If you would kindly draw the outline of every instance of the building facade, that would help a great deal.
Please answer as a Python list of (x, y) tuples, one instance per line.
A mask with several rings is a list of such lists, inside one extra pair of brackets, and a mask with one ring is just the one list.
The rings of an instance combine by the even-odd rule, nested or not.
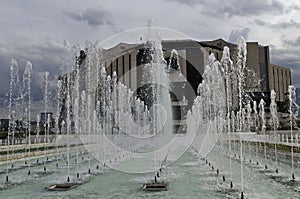
[[(208, 56), (213, 53), (216, 59), (221, 61), (224, 47), (229, 47), (231, 59), (235, 65), (237, 58), (238, 49), (237, 45), (223, 40), (223, 38), (211, 41), (181, 40), (170, 40), (162, 41), (163, 56), (165, 60), (166, 64), (169, 68), (170, 92), (176, 132), (184, 132), (186, 125), (185, 117), (188, 110), (190, 109), (197, 94), (198, 85), (202, 82), (202, 77), (205, 67), (208, 63)], [(87, 94), (91, 95), (93, 100), (92, 104), (95, 106), (97, 99), (97, 94), (100, 66), (104, 66), (108, 75), (112, 76), (114, 71), (117, 73), (118, 81), (124, 84), (140, 98), (144, 101), (147, 101), (142, 91), (144, 86), (143, 83), (143, 66), (150, 62), (151, 56), (149, 56), (151, 50), (147, 43), (141, 44), (134, 44), (121, 43), (109, 49), (102, 49), (101, 54), (101, 62), (98, 68), (89, 64), (89, 60), (82, 60), (78, 66), (80, 73), (80, 90), (85, 90)], [(291, 83), (291, 72), (289, 69), (279, 66), (270, 63), (269, 47), (260, 45), (256, 42), (247, 42), (247, 68), (245, 72), (245, 91), (251, 98), (259, 103), (262, 98), (267, 102), (267, 107), (270, 102), (270, 93), (273, 88), (277, 94), (276, 100), (280, 107), (284, 107), (288, 88)], [(68, 78), (66, 74), (62, 79), (65, 78), (63, 85), (73, 85), (76, 80), (76, 71), (73, 71)], [(174, 61), (174, 52), (176, 55), (176, 64)], [(283, 111), (286, 109), (282, 108), (279, 110)], [(70, 83), (66, 79), (71, 79)]]
[(287, 111), (287, 106), (286, 106), (288, 99), (288, 86), (291, 85), (291, 73), (290, 69), (285, 68), (277, 65), (271, 64), (270, 63), (269, 72), (269, 90), (274, 90), (276, 93), (276, 99), (279, 110), (279, 111), (283, 112)]
[[(271, 90), (275, 89), (276, 95), (276, 100), (280, 111), (286, 111), (286, 102), (288, 91), (288, 86), (291, 85), (291, 73), (290, 69), (280, 66), (272, 64), (270, 62), (269, 46), (263, 46), (256, 42), (247, 42), (247, 58), (246, 63), (247, 67), (245, 73), (245, 86), (244, 84), (245, 91), (251, 98), (259, 103), (260, 99), (264, 99), (268, 106), (270, 103), (270, 96)], [(237, 51), (238, 53), (237, 45), (232, 43), (227, 42), (221, 39), (216, 39), (218, 40), (200, 42), (202, 46), (204, 46), (209, 53), (214, 53), (216, 58), (220, 61), (222, 56), (222, 52), (225, 45), (230, 48), (231, 58), (234, 64), (236, 63)]]

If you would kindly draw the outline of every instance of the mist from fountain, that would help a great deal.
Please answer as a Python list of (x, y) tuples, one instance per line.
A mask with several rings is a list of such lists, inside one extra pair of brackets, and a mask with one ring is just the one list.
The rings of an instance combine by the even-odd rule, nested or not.
[[(246, 58), (247, 52), (246, 47), (246, 43), (243, 38), (238, 38), (238, 54), (236, 67), (235, 65), (234, 67), (230, 58), (229, 48), (225, 46), (221, 63), (216, 60), (212, 53), (209, 57), (209, 64), (205, 68), (203, 75), (203, 80), (198, 89), (198, 95), (194, 101), (192, 111), (187, 113), (187, 133), (197, 133), (193, 146), (198, 152), (201, 158), (204, 158), (212, 149), (219, 139), (220, 135), (226, 135), (229, 145), (229, 151), (231, 154), (231, 132), (238, 131), (239, 135), (241, 176), (241, 198), (244, 198), (243, 187), (243, 146), (241, 133), (245, 131), (249, 131), (251, 122), (251, 107), (247, 106), (247, 110), (244, 109), (243, 101), (244, 93), (244, 73), (246, 66)], [(238, 107), (234, 107), (233, 99), (235, 94), (236, 89), (238, 93)], [(231, 180), (230, 187), (232, 188), (232, 184), (231, 157), (229, 163)], [(238, 83), (236, 88), (233, 87), (236, 82)], [(232, 111), (237, 108), (238, 112)], [(223, 175), (223, 181), (226, 179)]]
[(226, 112), (226, 106), (222, 104), (224, 103), (226, 98), (225, 93), (224, 81), (222, 77), (222, 73), (221, 69), (220, 64), (215, 58), (212, 53), (209, 57), (209, 64), (205, 66), (203, 77), (203, 82), (199, 85), (198, 90), (198, 95), (194, 101), (193, 105), (192, 110), (187, 116), (187, 133), (196, 133), (196, 136), (193, 145), (199, 152), (199, 157), (205, 157), (211, 150), (214, 146), (222, 132), (224, 128), (225, 121), (224, 120)]
[[(148, 49), (150, 54), (145, 54), (144, 57), (145, 60), (149, 60), (149, 63), (144, 64), (143, 69), (143, 85), (149, 86), (145, 94), (147, 95), (150, 102), (150, 116), (151, 120), (150, 131), (154, 137), (149, 141), (153, 143), (154, 151), (154, 166), (155, 170), (160, 169), (162, 164), (163, 159), (158, 158), (156, 150), (164, 146), (172, 140), (173, 136), (172, 112), (171, 109), (171, 100), (169, 92), (169, 80), (167, 72), (168, 69), (167, 64), (163, 56), (161, 41), (161, 39), (159, 35), (156, 31), (151, 24), (149, 24), (146, 44), (145, 44)], [(164, 155), (160, 157), (167, 156)]]

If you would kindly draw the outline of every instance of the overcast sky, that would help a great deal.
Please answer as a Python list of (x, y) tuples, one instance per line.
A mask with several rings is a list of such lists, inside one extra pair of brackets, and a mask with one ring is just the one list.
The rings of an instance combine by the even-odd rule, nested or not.
[(27, 59), (32, 62), (35, 73), (34, 81), (36, 85), (40, 82), (44, 71), (49, 70), (52, 74), (52, 79), (56, 77), (63, 54), (63, 48), (64, 40), (68, 40), (72, 44), (83, 44), (87, 39), (93, 42), (97, 40), (101, 41), (119, 32), (135, 28), (145, 27), (147, 20), (154, 18), (155, 26), (177, 30), (198, 40), (211, 40), (221, 38), (233, 42), (242, 34), (247, 41), (258, 41), (261, 45), (270, 45), (271, 62), (290, 68), (293, 75), (293, 83), (300, 88), (300, 0), (294, 0), (205, 0), (153, 0), (149, 1), (137, 0), (118, 1), (108, 0), (11, 0), (2, 0), (0, 8), (0, 98), (7, 90), (8, 85), (9, 63), (11, 58), (17, 58), (21, 69)]

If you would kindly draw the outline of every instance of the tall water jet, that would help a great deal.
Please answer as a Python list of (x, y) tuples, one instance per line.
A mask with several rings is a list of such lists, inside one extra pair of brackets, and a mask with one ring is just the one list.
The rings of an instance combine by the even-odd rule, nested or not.
[[(9, 104), (8, 106), (9, 112), (8, 116), (9, 120), (8, 132), (7, 143), (7, 158), (6, 177), (6, 182), (10, 181), (9, 180), (8, 176), (9, 160), (9, 155), (10, 149), (9, 151), (11, 135), (14, 139), (14, 137), (16, 126), (15, 119), (16, 121), (15, 112), (15, 104), (16, 92), (18, 81), (18, 70), (19, 72), (17, 61), (13, 59), (11, 60), (10, 69), (10, 76), (9, 95)], [(13, 154), (13, 147), (14, 143), (13, 144), (13, 138), (11, 144), (12, 146), (12, 156)]]
[(48, 135), (48, 130), (50, 127), (48, 125), (48, 108), (49, 104), (48, 91), (48, 79), (49, 73), (47, 70), (44, 75), (44, 118), (40, 118), (43, 119), (44, 139), (44, 171), (46, 171), (46, 160), (47, 162), (46, 155), (47, 151)]
[(232, 184), (232, 173), (231, 146), (231, 130), (232, 132), (231, 123), (231, 117), (232, 97), (232, 86), (231, 75), (233, 67), (233, 63), (231, 59), (230, 58), (230, 51), (228, 47), (224, 47), (221, 63), (223, 65), (225, 73), (225, 86), (226, 90), (225, 95), (226, 93), (226, 99), (227, 115), (226, 113), (227, 119), (227, 132), (228, 136), (229, 152), (229, 160), (230, 180), (230, 184)]
[(28, 61), (27, 61), (25, 66), (25, 70), (23, 76), (23, 89), (24, 93), (23, 94), (24, 102), (26, 102), (26, 107), (27, 120), (25, 120), (26, 124), (26, 130), (28, 133), (28, 171), (28, 175), (30, 175), (30, 169), (31, 163), (30, 165), (31, 145), (31, 82), (32, 68), (32, 64)]
[(67, 103), (66, 101), (67, 107), (67, 116), (66, 120), (67, 132), (67, 163), (66, 161), (67, 165), (67, 182), (71, 181), (70, 180), (69, 173), (70, 175), (69, 169), (70, 171), (70, 139), (71, 123), (71, 112), (70, 108), (71, 104), (70, 104), (71, 102), (70, 95), (68, 92), (67, 97)]
[(296, 102), (296, 90), (294, 86), (292, 85), (291, 84), (288, 88), (289, 96), (289, 108), (290, 124), (290, 128), (291, 146), (291, 158), (292, 180), (295, 180), (294, 169), (294, 148), (293, 143), (294, 145), (293, 136), (293, 129), (295, 124), (294, 120), (295, 121), (298, 114), (299, 107)]
[(159, 169), (161, 164), (158, 159), (156, 152), (156, 150), (160, 148), (170, 141), (173, 135), (172, 117), (171, 104), (171, 100), (169, 92), (169, 80), (167, 72), (168, 67), (166, 62), (164, 59), (162, 50), (161, 39), (153, 26), (149, 23), (148, 31), (147, 40), (145, 44), (144, 62), (143, 69), (143, 80), (142, 84), (147, 88), (144, 91), (148, 98), (145, 100), (143, 99), (147, 105), (151, 106), (151, 132), (153, 136), (154, 146), (154, 166), (155, 170)]
[[(40, 141), (40, 115), (37, 115), (36, 118), (37, 123), (36, 132), (36, 144), (39, 146), (41, 142)], [(39, 147), (37, 147), (37, 153), (39, 153)], [(40, 160), (38, 159), (37, 158), (37, 163), (40, 163), (38, 161)]]
[(79, 68), (80, 67), (79, 60), (81, 59), (77, 58), (76, 61), (76, 80), (75, 89), (76, 95), (75, 93), (74, 111), (74, 124), (75, 130), (76, 150), (76, 174), (77, 180), (79, 177), (79, 156), (78, 141), (79, 143), (80, 126), (81, 116), (80, 118), (81, 113), (80, 106), (80, 88), (81, 76), (80, 74), (81, 72)]
[(261, 129), (262, 133), (265, 137), (264, 138), (264, 159), (265, 169), (267, 169), (267, 165), (266, 158), (267, 154), (266, 153), (266, 141), (267, 143), (266, 129), (265, 112), (265, 106), (266, 104), (263, 99), (261, 99), (259, 105), (259, 113), (261, 120)]
[[(255, 101), (253, 101), (253, 105), (254, 117), (254, 122), (255, 132), (257, 132), (257, 125), (258, 127), (257, 123), (258, 117), (257, 106), (257, 102)], [(258, 159), (258, 144), (256, 141), (255, 146), (255, 150), (257, 162), (256, 161), (257, 166), (259, 164)]]
[(58, 167), (58, 153), (59, 155), (58, 147), (59, 143), (58, 142), (58, 136), (60, 132), (60, 124), (59, 126), (60, 120), (61, 103), (62, 98), (61, 100), (62, 85), (62, 81), (59, 79), (57, 82), (57, 103), (55, 121), (55, 131), (56, 137), (55, 142), (56, 154), (55, 158), (56, 156), (56, 167)]
[[(252, 111), (250, 101), (248, 101), (247, 106), (247, 111), (246, 115), (247, 123), (247, 132), (250, 132), (251, 125), (252, 123), (252, 119), (251, 115)], [(251, 147), (250, 140), (248, 141), (249, 155), (249, 162), (250, 164), (252, 160), (250, 159), (252, 158), (251, 155)]]
[(278, 172), (278, 167), (277, 169), (278, 164), (277, 155), (277, 129), (279, 125), (279, 123), (277, 113), (276, 95), (276, 93), (273, 89), (271, 92), (271, 102), (270, 106), (271, 118), (271, 122), (273, 125), (273, 134), (275, 141), (274, 145), (275, 155), (275, 170), (277, 174)]
[(205, 66), (202, 83), (198, 87), (198, 95), (195, 100), (192, 108), (191, 117), (187, 117), (187, 125), (188, 127), (187, 132), (191, 134), (195, 133), (196, 135), (193, 145), (198, 151), (201, 157), (205, 157), (212, 150), (219, 138), (225, 126), (224, 119), (226, 116), (226, 106), (223, 105), (226, 100), (225, 91), (224, 80), (222, 76), (223, 72), (219, 62), (215, 58), (214, 53), (209, 56), (209, 64)]
[[(88, 143), (86, 144), (90, 145), (92, 141), (91, 139), (92, 129), (92, 123), (91, 119), (92, 121), (91, 112), (92, 112), (91, 107), (92, 106), (91, 101), (91, 96), (90, 93), (87, 97), (87, 116), (86, 120), (87, 118), (86, 124), (87, 122), (87, 131), (86, 131), (88, 138)], [(90, 175), (91, 171), (91, 156), (89, 153), (88, 165), (89, 169), (88, 167), (88, 172)]]
[(246, 63), (247, 49), (246, 43), (243, 37), (239, 37), (237, 41), (238, 47), (237, 67), (238, 88), (239, 104), (239, 110), (238, 114), (239, 122), (240, 144), (240, 150), (241, 170), (241, 198), (244, 198), (244, 194), (243, 191), (244, 187), (243, 176), (243, 153), (242, 148), (243, 150), (243, 145), (241, 135), (243, 126), (242, 125), (242, 118), (241, 120), (242, 115), (243, 103), (244, 91), (243, 86), (244, 88), (244, 72), (246, 67)]
[(106, 149), (105, 145), (106, 145), (105, 139), (106, 129), (106, 102), (105, 91), (106, 87), (105, 86), (106, 78), (107, 74), (104, 66), (101, 66), (100, 70), (100, 74), (99, 78), (98, 87), (97, 92), (98, 90), (98, 95), (97, 95), (99, 103), (99, 119), (101, 123), (102, 127), (102, 140), (101, 145), (102, 143), (102, 150), (103, 164), (105, 167), (106, 163)]
[[(97, 130), (96, 137), (96, 150), (98, 150), (98, 147), (101, 147), (101, 144), (98, 142), (100, 142), (99, 139), (101, 135), (101, 125), (98, 120), (100, 112), (99, 114), (100, 107), (99, 109), (100, 105), (100, 101), (98, 99), (96, 106), (97, 107), (96, 111), (97, 109), (96, 114), (97, 118), (96, 119), (97, 124), (96, 126)], [(97, 154), (99, 158), (98, 159), (101, 157), (101, 153), (99, 151)], [(99, 169), (99, 164), (97, 163), (96, 169)]]

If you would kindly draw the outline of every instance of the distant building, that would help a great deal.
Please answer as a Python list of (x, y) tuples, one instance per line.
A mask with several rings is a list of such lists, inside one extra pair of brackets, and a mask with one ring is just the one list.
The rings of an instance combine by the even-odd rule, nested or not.
[(287, 112), (288, 108), (287, 104), (288, 98), (288, 86), (291, 85), (291, 70), (277, 65), (271, 64), (270, 63), (269, 72), (269, 89), (271, 90), (275, 90), (276, 94), (276, 99), (279, 112)]
[(50, 124), (51, 123), (55, 122), (54, 121), (53, 114), (52, 112), (44, 112), (40, 113), (40, 123), (43, 123), (41, 124), (46, 123), (47, 123), (49, 119)]
[[(200, 45), (198, 41), (190, 40), (174, 40), (169, 41), (162, 41), (162, 45), (163, 55), (166, 62), (171, 68), (169, 75), (171, 92), (170, 93), (171, 97), (174, 123), (174, 128), (176, 132), (180, 132), (185, 131), (186, 125), (185, 114), (186, 116), (187, 110), (191, 107), (196, 94), (199, 83), (202, 82), (202, 74), (204, 71), (205, 64), (208, 60), (208, 54), (204, 48)], [(132, 44), (120, 43), (114, 47), (103, 51), (103, 61), (108, 75), (112, 75), (113, 71), (116, 71), (118, 76), (118, 80), (128, 86), (140, 98), (147, 103), (143, 89), (144, 85), (142, 85), (143, 79), (143, 65), (151, 61), (146, 58), (149, 51), (149, 46), (146, 44)], [(171, 59), (172, 50), (175, 50), (178, 55), (175, 66)]]
[(9, 126), (9, 119), (0, 119), (0, 131), (7, 131)]
[[(224, 46), (230, 47), (231, 58), (234, 64), (237, 62), (237, 54), (238, 52), (237, 45), (223, 40), (223, 38), (211, 41), (181, 40), (168, 40), (162, 41), (162, 45), (163, 55), (168, 65), (171, 61), (170, 58), (172, 50), (176, 50), (178, 57), (177, 63), (179, 67), (175, 66), (174, 69), (180, 72), (184, 78), (179, 77), (176, 73), (169, 73), (171, 91), (172, 105), (176, 129), (179, 128), (185, 129), (185, 117), (187, 110), (191, 108), (194, 99), (196, 95), (198, 86), (202, 81), (202, 76), (210, 54), (214, 53), (216, 59), (220, 61), (222, 57)], [(291, 83), (291, 72), (289, 69), (279, 66), (270, 63), (269, 47), (260, 45), (256, 42), (247, 42), (247, 69), (245, 72), (245, 92), (254, 100), (258, 102), (263, 98), (270, 105), (270, 93), (273, 88), (277, 94), (276, 100), (279, 106), (280, 110), (284, 111), (286, 97), (288, 87)], [(147, 44), (134, 44), (120, 43), (109, 49), (102, 49), (102, 65), (106, 67), (107, 74), (112, 76), (114, 70), (118, 77), (118, 81), (122, 82), (143, 100), (142, 92), (143, 72), (141, 69), (144, 64), (148, 63), (147, 54), (149, 54), (149, 47)], [(89, 68), (86, 66), (84, 58), (82, 58), (79, 65), (80, 77), (80, 90), (85, 90), (86, 94), (90, 95), (92, 99), (92, 106), (95, 107), (98, 95), (97, 74), (99, 75), (100, 68), (93, 67)], [(66, 90), (70, 88), (69, 93), (73, 93), (70, 97), (70, 110), (74, 102), (74, 84), (76, 81), (76, 70), (60, 78), (63, 82), (62, 96), (63, 102), (61, 114), (66, 115)], [(237, 107), (237, 102), (233, 102), (233, 106)], [(172, 93), (174, 91), (181, 91), (178, 93)], [(72, 118), (72, 109), (70, 112)]]
[[(247, 42), (247, 59), (246, 61), (247, 69), (245, 72), (245, 92), (255, 100), (259, 103), (260, 99), (264, 99), (268, 106), (270, 103), (270, 94), (272, 89), (274, 89), (276, 93), (276, 100), (280, 111), (284, 112), (287, 111), (286, 107), (286, 103), (288, 91), (288, 87), (291, 83), (291, 70), (287, 68), (281, 66), (275, 65), (270, 63), (269, 46), (263, 46), (256, 42)], [(217, 59), (221, 60), (223, 48), (226, 46), (230, 48), (231, 58), (234, 64), (236, 63), (237, 51), (237, 45), (227, 42), (222, 39), (219, 39), (211, 41), (200, 42), (202, 46), (204, 46), (209, 53), (214, 53)]]

